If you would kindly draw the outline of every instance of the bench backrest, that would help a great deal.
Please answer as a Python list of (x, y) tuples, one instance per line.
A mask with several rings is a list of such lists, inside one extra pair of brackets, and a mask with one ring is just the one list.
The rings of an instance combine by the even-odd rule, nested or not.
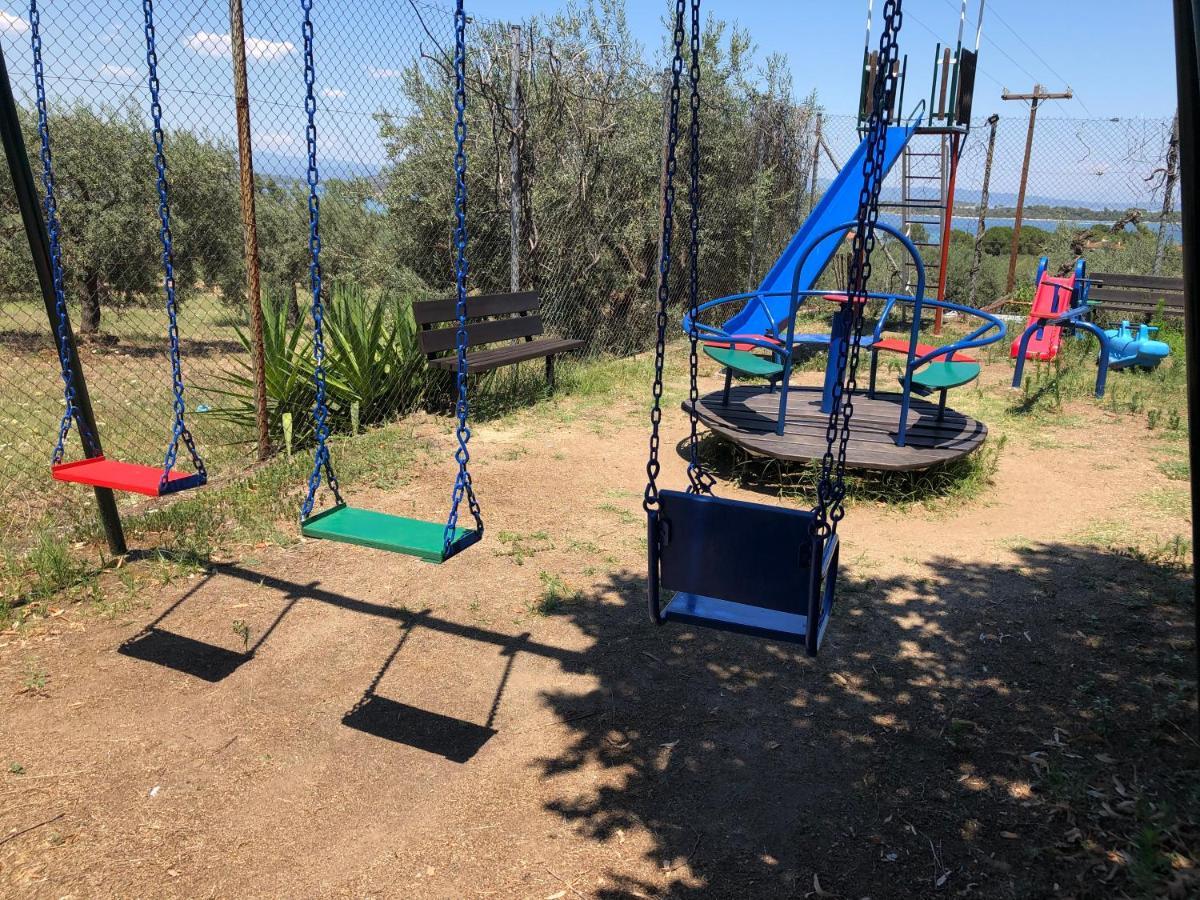
[(1153, 313), (1162, 302), (1165, 315), (1182, 316), (1184, 304), (1183, 279), (1176, 277), (1116, 274), (1112, 273), (1093, 273), (1090, 277), (1092, 284), (1087, 298), (1108, 310)]
[[(536, 292), (474, 296), (467, 297), (468, 329), (468, 346), (476, 346), (517, 339), (531, 340), (545, 331), (539, 314), (540, 298)], [(420, 330), (418, 336), (423, 353), (429, 358), (455, 349), (457, 345), (457, 303), (454, 298), (413, 303), (414, 319)]]

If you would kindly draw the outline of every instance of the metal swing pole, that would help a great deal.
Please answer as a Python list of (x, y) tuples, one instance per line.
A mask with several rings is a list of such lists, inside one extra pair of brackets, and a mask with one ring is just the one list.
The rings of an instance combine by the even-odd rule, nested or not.
[[(23, 224), (28, 240), (52, 333), (59, 333), (60, 324), (55, 296), (48, 235), (37, 191), (35, 178), (29, 162), (16, 104), (2, 47), (0, 47), (0, 134)], [(94, 452), (89, 452), (86, 441), (83, 448), (89, 456), (101, 455), (100, 439), (73, 333), (68, 322), (60, 323), (68, 336), (70, 368), (77, 408), (84, 425), (94, 438)], [(127, 547), (113, 491), (107, 488), (96, 487), (94, 491), (100, 517), (110, 551), (116, 555), (126, 555)]]
[[(1200, 434), (1195, 424), (1200, 413), (1200, 243), (1200, 160), (1193, 142), (1189, 140), (1180, 143), (1181, 169), (1181, 207), (1183, 227), (1183, 262), (1185, 293), (1186, 374), (1187, 378), (1189, 420), (1194, 425), (1189, 431), (1189, 454), (1193, 475), (1191, 484), (1193, 555), (1200, 539), (1200, 522), (1194, 512), (1200, 505), (1200, 483), (1194, 475), (1200, 470)], [(1179, 125), (1182, 134), (1192, 135), (1200, 124), (1200, 0), (1174, 0), (1174, 16)], [(1200, 583), (1193, 577), (1193, 605), (1195, 634), (1200, 638)], [(1197, 644), (1197, 663), (1200, 670), (1200, 640)]]

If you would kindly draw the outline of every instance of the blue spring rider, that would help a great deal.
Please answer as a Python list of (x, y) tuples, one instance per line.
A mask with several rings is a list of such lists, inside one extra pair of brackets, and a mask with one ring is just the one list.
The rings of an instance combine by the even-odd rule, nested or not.
[(1170, 353), (1170, 346), (1164, 342), (1152, 339), (1151, 335), (1159, 331), (1158, 327), (1140, 324), (1135, 332), (1126, 319), (1118, 328), (1106, 330), (1109, 346), (1109, 367), (1117, 369), (1135, 367), (1150, 369), (1156, 368)]

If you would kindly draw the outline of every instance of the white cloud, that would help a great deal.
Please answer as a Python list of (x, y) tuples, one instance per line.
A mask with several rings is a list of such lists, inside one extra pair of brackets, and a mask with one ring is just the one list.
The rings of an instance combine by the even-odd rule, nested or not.
[(98, 71), (98, 75), (103, 78), (109, 78), (123, 80), (128, 80), (140, 76), (139, 70), (131, 66), (126, 66), (109, 63), (101, 66)]
[(367, 66), (367, 74), (373, 79), (389, 79), (402, 77), (404, 74), (403, 70), (391, 68), (381, 68), (373, 66)]
[(323, 88), (320, 92), (322, 96), (331, 99), (341, 99), (346, 97), (347, 93), (345, 90), (332, 88)]
[(254, 136), (254, 144), (259, 148), (280, 152), (298, 153), (305, 149), (305, 145), (294, 132), (268, 132), (256, 132)]
[[(231, 36), (227, 33), (213, 33), (201, 31), (185, 39), (184, 44), (193, 52), (216, 58), (228, 58), (231, 54)], [(252, 37), (245, 40), (246, 57), (260, 61), (277, 61), (295, 52), (295, 45), (289, 41), (274, 41)]]
[(0, 10), (0, 32), (10, 32), (16, 34), (22, 34), (28, 31), (29, 27), (28, 23), (23, 19), (18, 16)]

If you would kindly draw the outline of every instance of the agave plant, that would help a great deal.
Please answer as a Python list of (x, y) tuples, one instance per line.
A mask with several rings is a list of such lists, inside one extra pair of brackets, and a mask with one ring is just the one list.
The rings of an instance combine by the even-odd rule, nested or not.
[(348, 429), (351, 406), (357, 404), (360, 423), (367, 424), (382, 422), (417, 407), (423, 395), (426, 379), (424, 362), (418, 346), (409, 303), (387, 295), (373, 299), (357, 285), (340, 283), (334, 285), (325, 317), (326, 366), (334, 428)]
[[(263, 337), (269, 431), (274, 442), (282, 437), (284, 413), (291, 413), (293, 421), (293, 440), (300, 442), (310, 439), (313, 429), (311, 412), (315, 395), (313, 384), (312, 339), (304, 320), (289, 324), (288, 304), (279, 298), (266, 297), (263, 303), (264, 326)], [(225, 399), (226, 405), (214, 408), (212, 415), (252, 433), (256, 422), (254, 394), (253, 345), (251, 335), (239, 326), (235, 332), (246, 353), (237, 357), (235, 370), (219, 377), (220, 386), (209, 392)]]
[[(386, 295), (374, 299), (356, 285), (336, 283), (332, 287), (324, 319), (325, 365), (330, 428), (334, 431), (350, 431), (355, 407), (360, 425), (380, 423), (415, 408), (423, 399), (428, 375), (418, 345), (409, 302)], [(310, 323), (306, 317), (289, 325), (287, 303), (273, 298), (264, 301), (264, 338), (269, 426), (273, 442), (282, 438), (284, 413), (292, 414), (292, 443), (303, 444), (312, 439), (314, 427), (312, 411), (315, 398), (313, 348)], [(238, 327), (237, 336), (247, 353), (236, 361), (238, 369), (219, 378), (223, 385), (210, 392), (226, 399), (227, 405), (212, 410), (212, 414), (251, 433), (255, 423), (254, 386), (250, 335)]]

